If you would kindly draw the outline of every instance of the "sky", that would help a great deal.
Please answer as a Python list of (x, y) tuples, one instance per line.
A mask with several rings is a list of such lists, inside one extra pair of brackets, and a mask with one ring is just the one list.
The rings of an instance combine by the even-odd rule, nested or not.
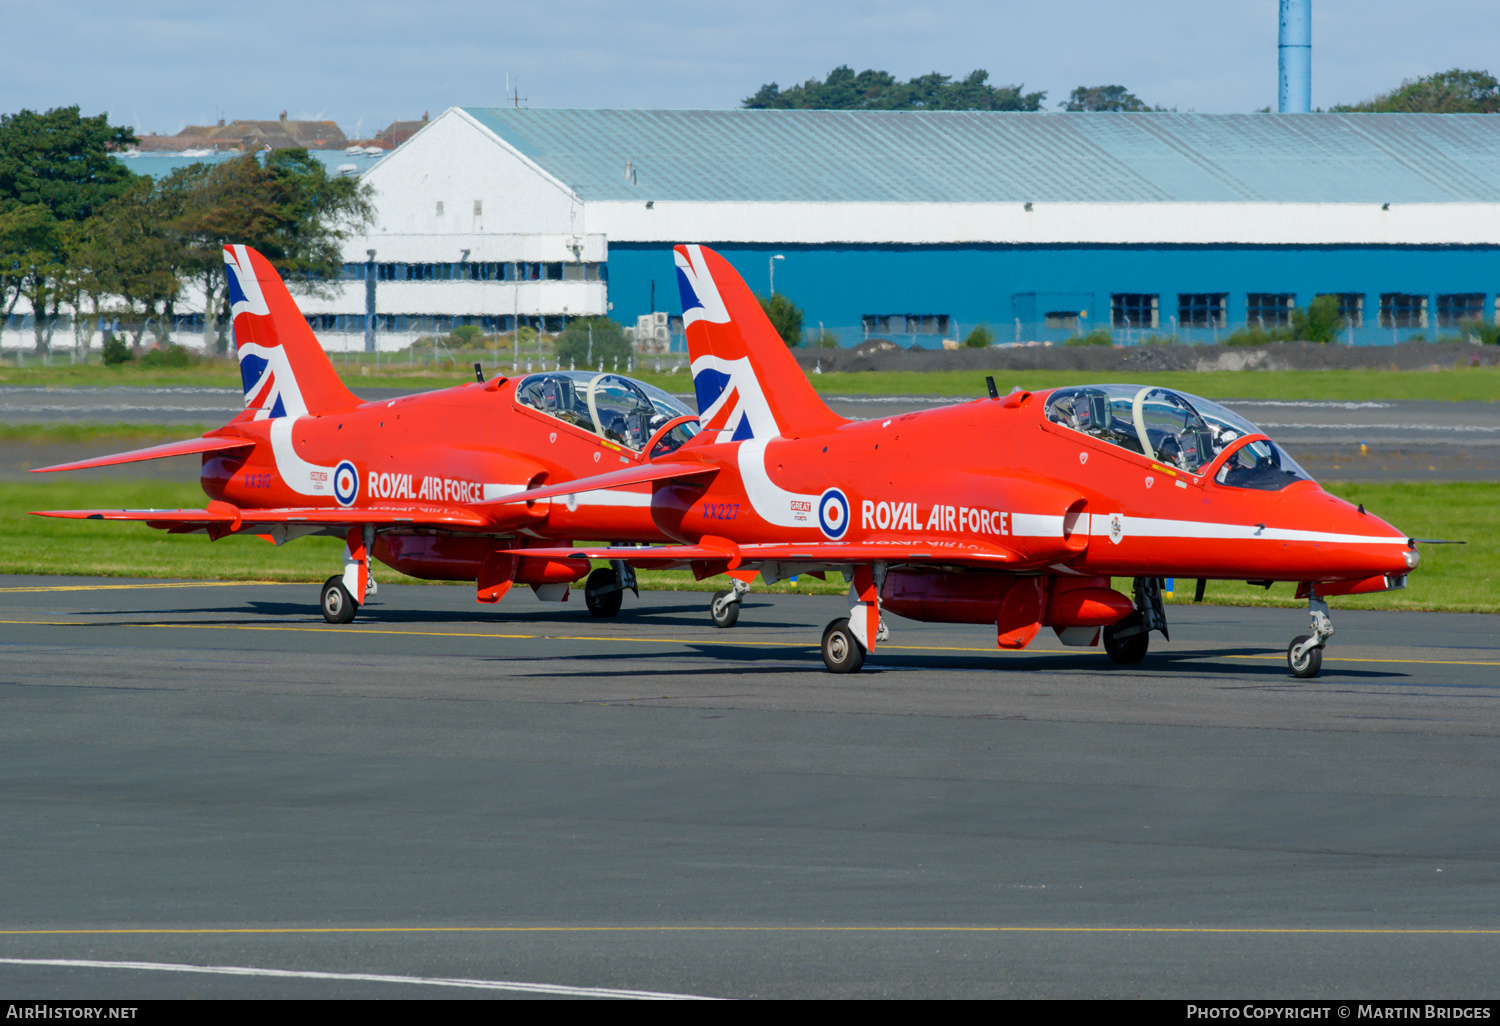
[[(187, 124), (277, 117), (333, 119), (351, 136), (369, 136), (390, 122), (456, 106), (497, 105), (507, 101), (507, 81), (527, 106), (614, 108), (733, 108), (768, 81), (788, 86), (845, 64), (888, 71), (901, 79), (936, 71), (958, 77), (983, 67), (993, 83), (1046, 91), (1051, 110), (1078, 85), (1122, 84), (1148, 103), (1198, 112), (1248, 112), (1276, 104), (1278, 0), (1070, 0), (1060, 3), (961, 0), (837, 3), (818, 0), (607, 2), (600, 0), (404, 0), (260, 0), (247, 4), (205, 4), (198, 0), (51, 0), (7, 6), (0, 35), (0, 113), (74, 105), (145, 132), (174, 134)], [(1359, 101), (1413, 78), (1456, 67), (1500, 71), (1500, 4), (1487, 0), (1313, 0), (1313, 106)]]

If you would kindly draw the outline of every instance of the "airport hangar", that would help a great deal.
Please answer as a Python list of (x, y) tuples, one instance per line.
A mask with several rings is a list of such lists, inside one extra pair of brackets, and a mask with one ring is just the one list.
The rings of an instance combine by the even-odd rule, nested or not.
[(1291, 307), (1334, 293), (1349, 318), (1348, 341), (1376, 344), (1456, 330), (1464, 320), (1500, 318), (1500, 118), (1485, 115), (892, 112), (732, 110), (707, 111), (450, 108), (362, 176), (375, 191), (376, 226), (346, 241), (343, 279), (326, 299), (305, 299), (303, 307), (330, 349), (362, 345), (367, 275), (376, 277), (377, 338), (383, 350), (466, 323), (507, 332), (517, 323), (557, 331), (571, 317), (607, 314), (627, 325), (657, 311), (658, 332), (670, 316), (673, 349), (682, 349), (671, 245), (683, 241), (713, 244), (762, 293), (774, 286), (802, 306), (809, 330), (822, 325), (848, 346), (873, 335), (933, 347), (985, 322), (999, 342), (1053, 339), (1107, 327), (1121, 343), (1162, 335), (1204, 343), (1241, 324), (1284, 324)]

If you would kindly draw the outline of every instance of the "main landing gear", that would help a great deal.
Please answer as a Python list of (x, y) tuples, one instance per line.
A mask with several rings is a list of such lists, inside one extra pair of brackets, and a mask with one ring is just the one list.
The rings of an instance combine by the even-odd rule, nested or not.
[(616, 616), (621, 608), (624, 590), (630, 590), (638, 596), (638, 587), (635, 571), (622, 560), (612, 560), (609, 568), (600, 568), (593, 571), (587, 579), (584, 591), (586, 607), (594, 617), (607, 618)]
[(879, 595), (887, 573), (887, 564), (881, 560), (870, 566), (856, 566), (849, 574), (851, 607), (849, 616), (834, 620), (826, 626), (822, 636), (821, 651), (827, 669), (834, 673), (854, 673), (861, 669), (867, 652), (890, 637), (888, 628), (880, 613)]
[(1309, 587), (1309, 612), (1312, 622), (1313, 635), (1299, 635), (1293, 639), (1288, 649), (1288, 666), (1294, 677), (1307, 680), (1318, 675), (1321, 668), (1322, 651), (1327, 641), (1335, 632), (1329, 616), (1327, 603), (1317, 597), (1316, 591)]
[(834, 673), (851, 673), (858, 672), (863, 664), (866, 652), (850, 628), (848, 617), (835, 619), (826, 626), (822, 636), (821, 651), (827, 669)]
[(352, 621), (360, 605), (349, 592), (342, 582), (342, 575), (333, 575), (325, 581), (321, 591), (320, 606), (323, 617), (330, 624), (346, 624)]
[(362, 525), (348, 530), (344, 555), (344, 573), (328, 578), (323, 584), (320, 595), (320, 610), (327, 623), (342, 625), (352, 621), (362, 603), (377, 592), (377, 585), (370, 571), (370, 558), (375, 536), (373, 525)]
[(1166, 639), (1170, 641), (1159, 578), (1134, 578), (1133, 595), (1136, 610), (1119, 621), (1103, 628), (1103, 642), (1106, 653), (1113, 662), (1124, 665), (1139, 663), (1144, 659), (1149, 647), (1149, 633), (1154, 630), (1160, 630)]
[(737, 621), (742, 599), (750, 591), (750, 585), (736, 578), (731, 589), (714, 593), (710, 608), (711, 617), (715, 627), (726, 628), (734, 626)]
[[(361, 604), (350, 591), (345, 582), (346, 575), (334, 575), (327, 579), (322, 586), (320, 597), (320, 609), (325, 620), (331, 624), (343, 625), (352, 622)], [(378, 589), (374, 578), (367, 576), (366, 597), (374, 595)]]

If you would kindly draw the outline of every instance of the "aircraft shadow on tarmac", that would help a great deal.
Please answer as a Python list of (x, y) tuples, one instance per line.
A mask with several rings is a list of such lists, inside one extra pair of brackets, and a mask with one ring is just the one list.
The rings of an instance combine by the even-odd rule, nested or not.
[[(1278, 660), (1230, 661), (1230, 656), (1266, 656), (1266, 651), (1247, 648), (1238, 650), (1152, 654), (1142, 663), (1129, 667), (1111, 665), (1103, 656), (1052, 652), (1027, 655), (973, 654), (915, 654), (877, 650), (857, 677), (841, 678), (852, 684), (864, 676), (907, 671), (971, 671), (996, 673), (1008, 678), (1023, 674), (1106, 674), (1124, 679), (1142, 676), (1215, 680), (1222, 684), (1264, 686), (1302, 686)], [(695, 656), (726, 665), (708, 672), (734, 674), (807, 672), (820, 662), (814, 645), (789, 642), (785, 649), (738, 645), (728, 641), (711, 644), (685, 643)], [(530, 675), (543, 678), (607, 677), (611, 678), (660, 677), (659, 666), (632, 668), (629, 664), (636, 660), (661, 661), (661, 652), (611, 650), (607, 652), (569, 655), (567, 661), (584, 664), (587, 669), (544, 672)], [(1407, 682), (1411, 674), (1395, 671), (1344, 669), (1324, 672), (1324, 677), (1338, 680)], [(799, 660), (796, 666), (765, 666), (765, 661)], [(494, 662), (508, 662), (505, 657), (494, 657)]]
[[(433, 625), (457, 624), (474, 625), (554, 624), (569, 629), (597, 628), (640, 622), (655, 626), (701, 628), (709, 626), (707, 603), (675, 606), (657, 606), (607, 619), (591, 617), (579, 602), (579, 606), (561, 611), (508, 609), (475, 605), (474, 609), (413, 609), (366, 604), (354, 622), (354, 630), (361, 626), (426, 624)], [(220, 616), (218, 620), (193, 619), (191, 623), (230, 625), (254, 624), (263, 618), (290, 618), (322, 623), (315, 605), (305, 602), (286, 602), (254, 600), (242, 605), (213, 607), (195, 606), (151, 611), (150, 616)], [(797, 629), (808, 627), (804, 622), (756, 619), (753, 626), (774, 629)], [(79, 616), (117, 616), (118, 610), (75, 610)], [(747, 611), (775, 608), (772, 603), (746, 602), (741, 607)], [(330, 630), (346, 629), (330, 626)]]
[[(155, 611), (139, 621), (113, 621), (118, 625), (158, 624), (164, 616), (189, 615), (193, 626), (327, 626), (328, 631), (358, 634), (359, 627), (468, 625), (550, 627), (575, 634), (639, 624), (711, 632), (705, 605), (694, 603), (644, 608), (610, 619), (593, 619), (585, 610), (517, 609), (414, 609), (365, 605), (352, 628), (325, 625), (309, 603), (253, 600), (246, 604), (227, 607), (192, 607)], [(864, 665), (863, 675), (892, 671), (982, 671), (1004, 673), (1093, 673), (1126, 676), (1181, 675), (1294, 684), (1283, 662), (1265, 648), (1242, 646), (1234, 648), (1190, 651), (1156, 650), (1135, 666), (1114, 666), (1099, 653), (911, 653), (893, 647), (880, 650)], [(766, 667), (765, 660), (794, 658), (814, 666), (820, 661), (812, 634), (773, 648), (764, 644), (736, 644), (733, 631), (715, 632), (713, 643), (696, 643), (679, 638), (661, 640), (666, 645), (684, 644), (697, 655), (720, 664), (740, 664), (731, 673), (803, 672), (804, 667)], [(585, 670), (537, 674), (561, 678), (588, 676), (628, 677), (661, 675), (660, 668), (629, 669), (631, 660), (661, 660), (661, 652), (612, 649), (598, 654), (572, 654), (567, 659), (590, 666)], [(1410, 682), (1412, 675), (1405, 671), (1340, 667), (1325, 669), (1320, 680)], [(751, 619), (752, 627), (806, 632), (805, 622)], [(773, 609), (773, 603), (746, 600), (745, 611)], [(78, 610), (80, 616), (113, 616), (118, 610)], [(606, 660), (614, 669), (597, 669)]]

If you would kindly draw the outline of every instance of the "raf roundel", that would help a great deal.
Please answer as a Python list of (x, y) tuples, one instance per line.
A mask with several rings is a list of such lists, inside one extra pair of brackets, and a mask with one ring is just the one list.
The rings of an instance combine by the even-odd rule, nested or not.
[(837, 488), (829, 488), (821, 496), (818, 506), (819, 525), (825, 536), (832, 540), (840, 540), (846, 532), (850, 518), (850, 509), (848, 501), (843, 492)]
[(337, 500), (342, 506), (350, 506), (357, 500), (359, 489), (359, 475), (353, 463), (348, 460), (344, 460), (335, 468), (334, 477), (334, 493)]

